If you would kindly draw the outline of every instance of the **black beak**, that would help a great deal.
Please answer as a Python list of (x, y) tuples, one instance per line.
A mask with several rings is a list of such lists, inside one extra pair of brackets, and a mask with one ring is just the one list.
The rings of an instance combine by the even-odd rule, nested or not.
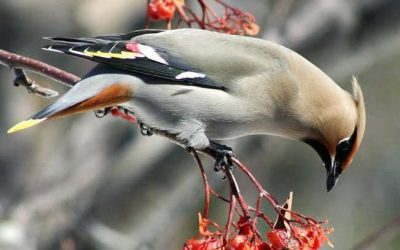
[(316, 140), (310, 139), (304, 139), (303, 141), (308, 144), (317, 151), (317, 152), (321, 158), (327, 171), (327, 192), (331, 191), (336, 184), (339, 177), (342, 172), (342, 162), (344, 158), (341, 154), (337, 154), (334, 160), (333, 158), (332, 160), (331, 156), (326, 148), (323, 144)]
[[(341, 167), (342, 163), (339, 161), (334, 160), (332, 164), (327, 165), (327, 163), (324, 164), (326, 164), (325, 166), (327, 170), (327, 190), (328, 192), (332, 190), (336, 184), (341, 173), (342, 173), (342, 169)], [(329, 162), (330, 164), (330, 161)]]

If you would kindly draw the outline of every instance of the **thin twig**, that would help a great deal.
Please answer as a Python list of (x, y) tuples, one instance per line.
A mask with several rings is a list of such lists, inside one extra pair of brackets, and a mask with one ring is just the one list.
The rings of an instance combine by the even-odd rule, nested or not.
[(239, 187), (235, 178), (230, 167), (229, 166), (225, 166), (224, 169), (225, 174), (229, 182), (232, 194), (233, 194), (238, 202), (240, 207), (242, 210), (244, 217), (249, 218), (250, 218), (250, 214), (249, 212), (247, 203), (244, 200), (242, 195), (241, 195)]
[(205, 203), (204, 204), (203, 218), (208, 218), (209, 213), (210, 195), (210, 190), (208, 181), (207, 176), (204, 169), (203, 165), (196, 151), (194, 150), (191, 151), (191, 152), (198, 166), (199, 167), (203, 182), (205, 198), (204, 196)]
[(19, 87), (17, 86), (22, 86), (26, 88), (27, 89), (29, 93), (38, 95), (39, 96), (49, 98), (53, 97), (58, 96), (58, 92), (48, 88), (45, 88), (39, 85), (33, 80), (28, 78), (25, 73), (23, 69), (18, 68), (14, 68), (15, 79), (14, 80), (14, 86)]
[(225, 202), (229, 202), (227, 203), (231, 202), (229, 200), (218, 193), (213, 189), (210, 187), (210, 192), (215, 196)]
[(248, 171), (248, 169), (237, 159), (233, 157), (232, 156), (232, 161), (250, 178), (252, 182), (256, 187), (259, 192), (265, 197), (266, 197), (269, 202), (275, 206), (279, 206), (279, 205), (278, 201), (274, 198), (267, 192), (265, 191), (261, 185), (256, 179), (252, 173)]
[(239, 9), (229, 5), (221, 0), (213, 0), (224, 9), (222, 15), (217, 14), (207, 1), (203, 0), (198, 0), (201, 10), (201, 16), (198, 16), (192, 9), (192, 8), (178, 1), (173, 1), (177, 12), (177, 18), (178, 20), (174, 27), (178, 28), (182, 24), (186, 24), (189, 28), (193, 24), (197, 24), (202, 29), (212, 30), (225, 33), (242, 35), (246, 34), (251, 35), (256, 35), (259, 29), (256, 24), (254, 16), (249, 13), (244, 12)]
[(174, 4), (178, 12), (181, 19), (182, 20), (187, 23), (191, 21), (190, 20), (186, 14), (183, 8), (184, 5), (180, 4), (176, 2), (174, 2)]
[[(145, 22), (145, 26), (144, 24), (145, 29), (148, 29), (149, 27), (150, 19), (148, 14), (145, 15), (145, 20), (144, 20)], [(150, 0), (147, 0), (147, 8), (149, 8)], [(148, 11), (148, 10), (149, 9), (145, 10)]]
[(9, 52), (4, 50), (0, 50), (0, 63), (10, 68), (17, 69), (17, 68), (26, 69), (57, 81), (71, 87), (81, 79), (75, 75), (45, 63), (31, 58)]
[(234, 215), (236, 204), (236, 200), (235, 196), (231, 193), (230, 198), (231, 199), (229, 204), (229, 208), (228, 219), (225, 225), (225, 232), (223, 240), (223, 242), (225, 246), (228, 242), (230, 233), (231, 226), (233, 222)]
[[(316, 224), (323, 224), (323, 222), (318, 222), (314, 219), (300, 214), (292, 211), (291, 209), (286, 208), (283, 206), (279, 205), (278, 201), (267, 192), (261, 185), (250, 171), (238, 160), (234, 157), (232, 157), (232, 162), (236, 164), (250, 179), (252, 183), (256, 186), (256, 188), (262, 197), (263, 197), (270, 203), (277, 214), (283, 218), (286, 218), (286, 212), (299, 219), (302, 219), (306, 222), (297, 221), (300, 223), (308, 224), (311, 223), (315, 225)], [(293, 237), (297, 238), (296, 234), (293, 230), (292, 226), (288, 223), (289, 228), (292, 233)]]

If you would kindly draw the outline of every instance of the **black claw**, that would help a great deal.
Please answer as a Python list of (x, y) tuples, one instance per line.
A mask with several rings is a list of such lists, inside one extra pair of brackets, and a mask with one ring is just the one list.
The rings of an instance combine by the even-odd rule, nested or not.
[(132, 111), (126, 108), (119, 106), (118, 105), (118, 109), (122, 110), (126, 115), (134, 115), (136, 114)]
[(233, 168), (233, 164), (232, 157), (235, 157), (232, 152), (231, 150), (232, 155), (231, 153), (227, 158), (226, 156), (227, 160), (227, 163), (231, 171)]
[(214, 164), (214, 168), (213, 166), (214, 171), (218, 173), (219, 172), (221, 171), (223, 163), (224, 163), (224, 158), (220, 158), (216, 159), (216, 160)]
[(224, 145), (219, 144), (212, 142), (210, 142), (210, 146), (209, 147), (214, 154), (215, 154), (215, 158), (214, 171), (217, 172), (221, 171), (223, 165), (227, 165), (230, 169), (232, 169), (233, 163), (231, 158), (234, 157), (234, 153), (233, 153), (231, 148)]
[(106, 107), (106, 108), (95, 110), (94, 111), (95, 116), (98, 118), (102, 118), (109, 114), (111, 111), (111, 107)]
[(144, 124), (142, 123), (140, 123), (140, 130), (142, 135), (145, 136), (152, 136), (153, 134), (150, 130), (150, 128)]

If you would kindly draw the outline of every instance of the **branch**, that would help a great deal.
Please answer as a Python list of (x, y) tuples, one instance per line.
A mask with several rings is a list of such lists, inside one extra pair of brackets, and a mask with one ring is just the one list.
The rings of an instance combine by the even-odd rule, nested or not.
[(193, 151), (191, 152), (198, 166), (199, 167), (203, 182), (205, 196), (204, 199), (205, 199), (204, 206), (203, 217), (208, 218), (210, 201), (210, 190), (207, 176), (204, 169), (203, 165), (196, 151)]
[(12, 69), (16, 69), (15, 73), (17, 78), (20, 77), (23, 81), (25, 77), (25, 83), (18, 81), (17, 86), (20, 84), (26, 87), (29, 91), (33, 93), (40, 94), (40, 92), (44, 92), (44, 96), (49, 92), (54, 94), (55, 91), (49, 90), (38, 85), (31, 80), (27, 79), (25, 75), (21, 69), (26, 69), (57, 81), (70, 87), (71, 87), (81, 79), (78, 76), (37, 60), (17, 54), (16, 54), (0, 49), (0, 63)]
[(166, 21), (168, 30), (172, 28), (172, 22), (175, 17), (177, 21), (173, 28), (178, 28), (184, 25), (191, 28), (193, 24), (197, 24), (199, 28), (232, 34), (246, 35), (256, 35), (259, 31), (259, 27), (256, 23), (255, 19), (253, 15), (225, 3), (225, 0), (214, 0), (215, 4), (223, 9), (222, 14), (218, 14), (214, 10), (215, 6), (211, 6), (207, 0), (197, 0), (198, 5), (200, 5), (201, 13), (195, 14), (198, 12), (181, 0), (148, 0), (147, 7), (146, 27), (148, 27), (149, 21)]
[(37, 84), (36, 84), (34, 80), (28, 78), (24, 70), (19, 68), (14, 68), (15, 79), (14, 80), (14, 86), (18, 87), (19, 86), (23, 86), (27, 89), (29, 93), (48, 98), (54, 97), (58, 96), (58, 92), (48, 88), (45, 88)]

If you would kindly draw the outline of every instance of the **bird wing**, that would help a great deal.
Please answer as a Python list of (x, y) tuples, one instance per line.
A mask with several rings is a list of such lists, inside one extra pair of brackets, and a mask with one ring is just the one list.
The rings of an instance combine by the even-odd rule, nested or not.
[(45, 46), (43, 49), (48, 51), (59, 52), (80, 57), (132, 72), (170, 80), (168, 83), (175, 82), (178, 84), (190, 85), (207, 88), (219, 89), (223, 90), (224, 87), (190, 64), (174, 52), (174, 48), (169, 48), (166, 46), (158, 46), (155, 41), (151, 42), (142, 42), (138, 37), (159, 33), (163, 30), (139, 30), (125, 34), (109, 35), (93, 37), (73, 38), (45, 37), (57, 44)]

